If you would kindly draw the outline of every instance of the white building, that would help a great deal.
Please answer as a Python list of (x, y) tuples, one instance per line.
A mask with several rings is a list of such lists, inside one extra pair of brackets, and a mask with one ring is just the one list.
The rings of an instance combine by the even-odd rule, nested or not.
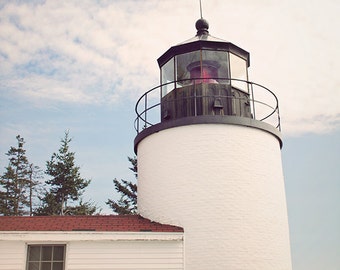
[[(248, 81), (248, 68), (250, 64), (250, 56), (248, 52), (231, 43), (211, 36), (208, 32), (208, 24), (203, 18), (196, 22), (197, 35), (193, 38), (170, 48), (158, 60), (161, 73), (161, 85), (146, 93), (137, 104), (137, 128), (138, 134), (135, 140), (135, 150), (138, 156), (138, 208), (141, 215), (154, 221), (183, 227), (185, 234), (185, 269), (190, 270), (222, 269), (263, 270), (291, 270), (289, 234), (283, 174), (280, 149), (282, 145), (278, 101), (274, 93), (262, 86)], [(155, 115), (161, 116), (160, 120), (153, 122)], [(160, 100), (153, 100), (156, 95)]]
[(75, 270), (128, 269), (183, 269), (184, 258), (183, 243), (183, 228), (156, 223), (138, 216), (61, 216), (19, 217), (12, 216), (8, 217), (0, 217), (0, 270), (22, 270), (26, 269), (33, 270), (54, 270), (71, 269)]
[[(138, 209), (141, 216), (113, 217), (0, 217), (0, 241), (1, 255), (0, 269), (54, 270), (87, 269), (159, 269), (216, 270), (291, 270), (291, 262), (288, 223), (280, 149), (282, 145), (278, 101), (274, 93), (262, 86), (248, 81), (249, 53), (234, 44), (211, 36), (208, 31), (208, 24), (203, 18), (196, 22), (197, 34), (194, 38), (172, 47), (158, 59), (161, 73), (161, 85), (145, 93), (137, 103), (137, 111), (135, 148), (138, 158)], [(54, 268), (35, 267), (36, 262), (43, 259), (44, 249), (51, 250), (64, 259), (57, 262)], [(19, 224), (26, 219), (35, 226)], [(123, 219), (124, 227), (117, 226)], [(15, 226), (8, 225), (13, 221), (17, 222)], [(72, 222), (73, 226), (69, 226), (67, 222)], [(105, 220), (105, 225), (98, 225)]]

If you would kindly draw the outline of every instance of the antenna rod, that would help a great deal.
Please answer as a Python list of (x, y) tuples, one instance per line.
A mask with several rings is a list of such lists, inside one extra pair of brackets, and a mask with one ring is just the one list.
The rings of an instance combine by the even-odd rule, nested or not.
[(199, 0), (200, 6), (200, 13), (201, 19), (203, 19), (202, 12), (202, 5), (201, 0)]

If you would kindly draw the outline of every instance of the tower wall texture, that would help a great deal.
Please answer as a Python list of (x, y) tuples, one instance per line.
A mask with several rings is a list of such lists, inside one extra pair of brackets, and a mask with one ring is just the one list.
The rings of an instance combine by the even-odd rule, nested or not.
[(289, 235), (284, 183), (279, 143), (276, 137), (269, 133), (256, 128), (233, 125), (211, 124), (197, 124), (166, 129), (148, 136), (138, 143), (138, 208), (141, 215), (154, 221), (180, 226), (184, 228), (185, 236), (185, 270), (225, 269), (260, 270), (291, 270)]

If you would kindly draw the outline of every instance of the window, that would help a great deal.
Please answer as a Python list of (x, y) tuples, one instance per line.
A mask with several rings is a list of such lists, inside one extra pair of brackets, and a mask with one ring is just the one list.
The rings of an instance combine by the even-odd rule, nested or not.
[(244, 81), (247, 81), (247, 64), (246, 60), (241, 58), (237, 56), (232, 53), (230, 53), (230, 62), (231, 74), (231, 78), (236, 80), (232, 80), (232, 86), (236, 87), (237, 88), (246, 92), (248, 92), (248, 87), (247, 89), (248, 84)]
[(27, 266), (26, 270), (64, 270), (65, 254), (65, 245), (29, 245), (28, 248), (27, 262)]
[(205, 50), (197, 50), (182, 54), (176, 56), (176, 78), (179, 82), (178, 81), (177, 87), (181, 87), (188, 84), (196, 83), (196, 84), (204, 82), (205, 83), (230, 83), (225, 79), (230, 77), (228, 69), (228, 55), (225, 51)]
[(161, 71), (161, 83), (165, 85), (162, 86), (162, 97), (164, 96), (172, 90), (174, 89), (174, 84), (169, 82), (174, 82), (174, 58), (171, 58), (166, 64), (162, 66)]

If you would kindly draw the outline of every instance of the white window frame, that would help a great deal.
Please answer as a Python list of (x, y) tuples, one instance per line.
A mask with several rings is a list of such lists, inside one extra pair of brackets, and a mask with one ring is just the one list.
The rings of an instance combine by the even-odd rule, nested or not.
[[(62, 243), (31, 243), (27, 244), (27, 250), (26, 255), (27, 253), (26, 260), (26, 270), (31, 270), (30, 265), (30, 263), (34, 262), (39, 263), (38, 268), (33, 268), (36, 270), (42, 270), (42, 263), (51, 263), (51, 266), (49, 270), (55, 270), (53, 267), (53, 262), (63, 263), (62, 264), (62, 269), (65, 270), (66, 254), (66, 244)], [(39, 258), (39, 260), (30, 260), (30, 248), (32, 247), (40, 247)], [(52, 256), (50, 260), (43, 260), (42, 255), (42, 249), (45, 247), (52, 247)], [(63, 256), (62, 260), (57, 259), (56, 261), (53, 257), (54, 253), (54, 251), (53, 253), (55, 247), (63, 247)]]

